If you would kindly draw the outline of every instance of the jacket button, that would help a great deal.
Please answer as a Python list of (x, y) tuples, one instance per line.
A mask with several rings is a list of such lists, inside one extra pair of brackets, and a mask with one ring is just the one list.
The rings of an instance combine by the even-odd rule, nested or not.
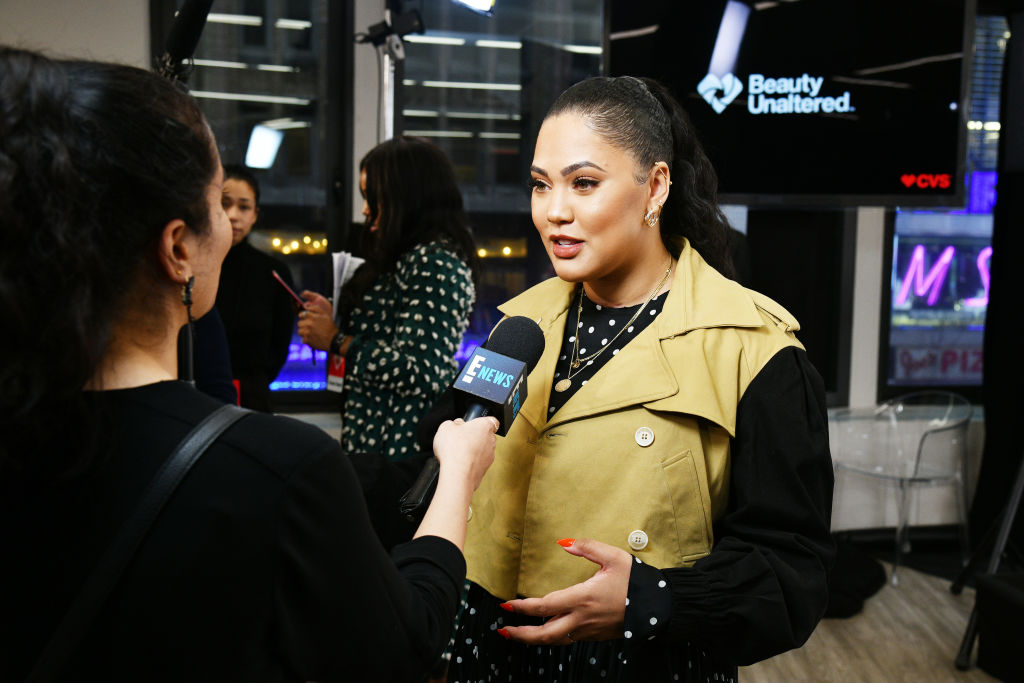
[(648, 427), (642, 427), (637, 429), (634, 436), (637, 444), (642, 447), (646, 447), (652, 444), (654, 440), (654, 431)]
[(635, 530), (628, 535), (628, 545), (634, 550), (643, 550), (648, 544), (648, 535), (642, 530)]

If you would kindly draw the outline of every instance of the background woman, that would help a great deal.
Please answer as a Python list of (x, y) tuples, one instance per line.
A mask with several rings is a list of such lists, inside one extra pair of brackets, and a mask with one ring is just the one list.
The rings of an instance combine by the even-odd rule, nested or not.
[(559, 96), (541, 126), (531, 170), (533, 220), (558, 276), (504, 304), (501, 312), (538, 319), (547, 341), (544, 354), (529, 379), (529, 397), (473, 500), (467, 547), (471, 591), (455, 642), (449, 681), (735, 681), (737, 667), (803, 644), (825, 609), (833, 547), (829, 535), (832, 477), (822, 383), (794, 334), (798, 324), (780, 305), (729, 280), (727, 224), (716, 203), (716, 178), (681, 107), (653, 81), (625, 77), (587, 79)]
[(223, 206), (231, 225), (231, 248), (223, 263), (216, 304), (226, 329), (233, 376), (239, 383), (239, 399), (242, 406), (266, 412), (271, 410), (269, 385), (277, 376), (286, 360), (295, 323), (296, 307), (291, 297), (271, 275), (274, 270), (291, 286), (292, 280), (289, 270), (283, 262), (253, 247), (248, 238), (259, 216), (260, 189), (256, 177), (244, 166), (228, 164), (224, 168), (225, 178), (222, 199)]
[[(28, 52), (0, 47), (0, 272), (0, 315), (10, 325), (0, 348), (5, 360), (0, 371), (0, 536), (4, 552), (0, 581), (0, 681), (23, 681), (108, 544), (172, 449), (221, 403), (177, 380), (177, 333), (189, 316), (182, 289), (192, 288), (191, 315), (201, 316), (213, 306), (222, 261), (231, 244), (231, 226), (221, 204), (223, 176), (213, 136), (194, 100), (170, 82), (131, 67), (80, 61), (56, 62)], [(313, 426), (256, 412), (227, 430), (188, 473), (155, 523), (64, 669), (79, 681), (249, 681), (414, 680), (424, 675), (447, 641), (464, 577), (463, 543), (469, 496), (493, 457), (495, 420), (443, 424), (434, 440), (444, 494), (435, 499), (413, 540), (387, 554), (373, 533), (352, 467), (331, 438)]]
[(440, 149), (423, 139), (399, 136), (374, 147), (360, 162), (360, 182), (366, 226), (358, 251), (368, 259), (341, 290), (338, 321), (333, 320), (332, 305), (319, 293), (302, 292), (308, 306), (300, 315), (298, 331), (308, 345), (344, 356), (346, 372), (342, 411), (342, 445), (351, 453), (381, 453), (391, 460), (404, 460), (417, 453), (417, 422), (456, 376), (455, 355), (468, 324), (475, 298), (476, 257), (451, 163)]

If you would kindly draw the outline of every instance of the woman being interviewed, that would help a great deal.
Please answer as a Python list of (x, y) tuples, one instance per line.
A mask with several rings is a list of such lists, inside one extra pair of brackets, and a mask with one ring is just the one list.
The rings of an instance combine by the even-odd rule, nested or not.
[(824, 612), (833, 550), (829, 533), (832, 476), (822, 384), (796, 337), (797, 323), (780, 305), (728, 279), (727, 224), (716, 203), (716, 178), (681, 107), (654, 81), (623, 77), (587, 79), (559, 96), (541, 125), (531, 171), (533, 220), (558, 275), (501, 306), (503, 313), (538, 319), (546, 337), (545, 352), (529, 379), (529, 397), (509, 435), (499, 443), (495, 464), (474, 496), (467, 540), (470, 592), (455, 641), (449, 683), (483, 680), (660, 681), (735, 681), (736, 668), (803, 644)]
[(307, 291), (301, 295), (308, 301), (299, 321), (298, 332), (307, 344), (345, 357), (342, 446), (351, 453), (380, 453), (393, 462), (406, 460), (417, 453), (417, 423), (457, 374), (455, 355), (468, 324), (475, 299), (476, 255), (452, 165), (441, 149), (421, 138), (399, 136), (373, 147), (360, 161), (360, 188), (364, 198), (362, 212), (366, 219), (366, 229), (361, 235), (359, 252), (367, 259), (341, 291), (336, 322), (330, 304), (322, 295)]
[[(176, 380), (178, 328), (211, 308), (232, 232), (221, 202), (223, 174), (213, 136), (194, 100), (171, 82), (132, 67), (81, 61), (56, 62), (30, 52), (0, 47), (0, 235), (0, 317), (7, 321), (0, 378), (0, 534), (6, 558), (0, 571), (0, 681), (24, 680), (106, 548), (176, 444), (221, 404)], [(331, 437), (304, 423), (254, 412), (226, 431), (186, 474), (93, 621), (81, 624), (83, 637), (62, 668), (73, 680), (156, 681), (414, 680), (425, 674), (446, 644), (464, 576), (463, 544), (469, 496), (493, 457), (493, 418), (443, 424), (433, 441), (446, 493), (429, 509), (415, 539), (387, 554), (373, 532), (352, 467)]]

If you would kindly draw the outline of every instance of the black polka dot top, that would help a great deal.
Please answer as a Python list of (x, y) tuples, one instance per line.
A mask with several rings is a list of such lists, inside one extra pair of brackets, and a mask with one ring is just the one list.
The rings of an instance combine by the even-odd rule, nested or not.
[[(587, 383), (600, 369), (613, 360), (622, 348), (650, 324), (661, 311), (667, 295), (667, 291), (653, 298), (635, 320), (623, 330), (622, 326), (630, 321), (643, 304), (619, 308), (609, 308), (593, 303), (584, 293), (581, 313), (577, 323), (577, 315), (580, 293), (576, 293), (567, 315), (565, 331), (554, 375), (547, 416), (549, 420), (580, 387)], [(603, 347), (610, 347), (591, 360), (585, 361), (578, 369), (571, 369), (570, 365), (577, 334), (579, 338), (578, 356), (582, 359), (592, 355)], [(567, 390), (560, 392), (555, 389), (559, 381), (569, 377), (572, 370), (571, 385)]]

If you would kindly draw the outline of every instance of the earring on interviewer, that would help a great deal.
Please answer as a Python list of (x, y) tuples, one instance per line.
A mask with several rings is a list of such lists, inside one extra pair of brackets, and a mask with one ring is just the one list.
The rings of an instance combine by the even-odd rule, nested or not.
[(182, 285), (182, 302), (186, 308), (189, 322), (194, 322), (191, 309), (193, 302), (193, 290), (195, 282), (194, 276), (190, 276), (186, 283)]
[(194, 370), (194, 319), (192, 315), (193, 291), (195, 280), (194, 276), (190, 276), (186, 283), (182, 285), (182, 301), (186, 309), (188, 322), (183, 328), (178, 340), (179, 348), (179, 378), (195, 387)]
[(657, 210), (651, 209), (644, 215), (644, 220), (649, 226), (653, 228), (656, 224), (658, 220), (659, 215)]

